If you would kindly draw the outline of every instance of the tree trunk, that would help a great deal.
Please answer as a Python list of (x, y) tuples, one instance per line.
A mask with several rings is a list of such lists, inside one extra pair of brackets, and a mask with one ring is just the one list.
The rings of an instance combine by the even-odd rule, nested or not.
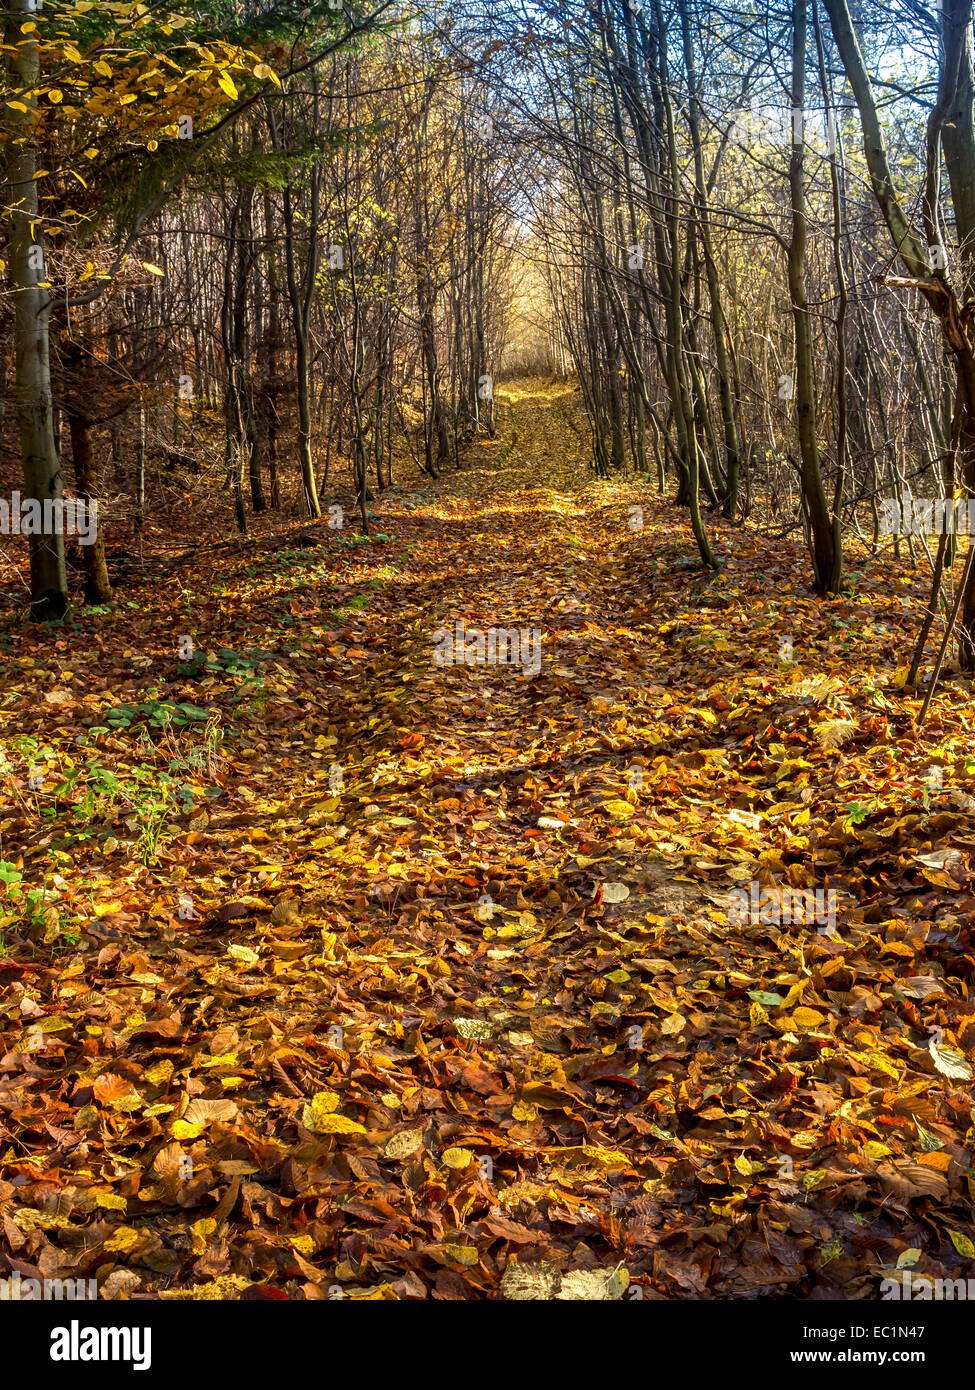
[[(910, 278), (887, 277), (890, 282), (918, 289), (936, 315), (955, 363), (955, 398), (952, 437), (956, 442), (961, 474), (970, 493), (975, 492), (975, 350), (959, 309), (958, 298), (937, 266), (931, 267), (931, 251), (918, 239), (896, 193), (872, 84), (846, 0), (824, 0), (834, 37), (857, 104), (863, 136), (863, 147), (873, 190), (897, 252)], [(959, 196), (955, 211), (964, 265), (971, 264), (973, 228), (966, 219), (975, 217), (975, 198), (969, 198), (968, 184), (975, 159), (975, 124), (971, 118), (972, 86), (970, 82), (972, 0), (944, 0), (944, 52), (938, 98), (929, 123), (924, 219), (928, 237), (940, 237), (937, 215), (937, 186), (945, 124), (955, 107), (951, 154), (944, 145), (949, 176), (956, 172), (951, 194)], [(961, 661), (967, 670), (975, 669), (975, 647), (969, 635), (975, 627), (975, 566), (970, 568), (961, 607)], [(968, 170), (961, 155), (967, 150)], [(957, 107), (968, 103), (967, 113)]]
[[(90, 517), (93, 501), (97, 512), (97, 469), (91, 444), (91, 424), (88, 418), (72, 408), (68, 413), (71, 445), (78, 498), (84, 501)], [(111, 603), (112, 592), (107, 569), (102, 526), (97, 525), (95, 538), (92, 544), (83, 546), (86, 573), (85, 596), (87, 603)]]
[[(5, 105), (4, 116), (17, 137), (7, 144), (10, 276), (15, 308), (15, 387), (26, 498), (52, 503), (49, 513), (61, 510), (63, 479), (54, 439), (50, 366), (49, 327), (50, 296), (40, 283), (46, 280), (41, 243), (32, 234), (39, 222), (38, 157), (31, 136), (36, 97), (32, 94), (40, 79), (39, 49), (34, 34), (25, 37), (20, 31), (21, 22), (38, 12), (35, 0), (11, 0), (12, 15), (7, 31), (10, 89), (28, 109), (22, 114)], [(31, 603), (32, 616), (42, 619), (63, 616), (68, 600), (63, 532), (56, 531), (51, 535), (29, 535)]]
[(136, 450), (135, 465), (135, 531), (137, 538), (141, 540), (145, 518), (145, 468), (146, 446), (146, 424), (144, 404), (140, 401), (137, 410)]
[(805, 53), (807, 33), (807, 0), (793, 0), (793, 40), (791, 96), (792, 116), (792, 151), (789, 168), (792, 234), (788, 250), (788, 280), (794, 323), (795, 357), (795, 408), (804, 503), (809, 517), (815, 588), (819, 593), (836, 592), (841, 576), (841, 567), (836, 554), (837, 533), (834, 529), (824, 486), (818, 448), (815, 373), (811, 325), (805, 286), (807, 223), (804, 158)]

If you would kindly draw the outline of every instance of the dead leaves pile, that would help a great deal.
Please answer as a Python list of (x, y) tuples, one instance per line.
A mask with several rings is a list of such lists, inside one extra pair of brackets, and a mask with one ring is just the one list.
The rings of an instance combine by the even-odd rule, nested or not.
[[(218, 647), (273, 654), (259, 698), (217, 664), (190, 675), (173, 670), (174, 619), (166, 592), (147, 595), (138, 635), (149, 664), (117, 684), (127, 638), (97, 620), (90, 645), (15, 650), (6, 702), (13, 731), (39, 738), (63, 772), (76, 733), (101, 719), (106, 702), (144, 699), (149, 688), (220, 713), (226, 733), (216, 765), (192, 775), (199, 796), (140, 863), (124, 809), (105, 815), (98, 837), (64, 849), (73, 791), (31, 802), (25, 764), (8, 769), (2, 857), (29, 881), (53, 863), (59, 923), (31, 937), (12, 898), (0, 968), (0, 1250), (25, 1277), (96, 1277), (103, 1297), (352, 1299), (877, 1297), (880, 1280), (912, 1273), (966, 1278), (974, 1258), (971, 1089), (975, 1037), (969, 691), (946, 684), (921, 738), (897, 682), (920, 580), (889, 573), (828, 604), (805, 596), (802, 555), (770, 555), (753, 534), (718, 535), (728, 561), (718, 577), (702, 580), (676, 515), (635, 485), (587, 484), (559, 393), (512, 392), (507, 421), (520, 445), (486, 444), (434, 494), (392, 497), (383, 509), (387, 544), (326, 556), (325, 576), (252, 564), (209, 574), (211, 600), (194, 615)], [(432, 666), (431, 632), (454, 620), (543, 631), (543, 671)], [(783, 919), (784, 893), (835, 894), (835, 928)], [(729, 895), (756, 883), (767, 903), (742, 922), (729, 921)], [(117, 733), (92, 745), (121, 770), (135, 759), (134, 742)], [(59, 692), (57, 701), (25, 701), (24, 675)], [(644, 506), (644, 531), (627, 527), (630, 502)]]

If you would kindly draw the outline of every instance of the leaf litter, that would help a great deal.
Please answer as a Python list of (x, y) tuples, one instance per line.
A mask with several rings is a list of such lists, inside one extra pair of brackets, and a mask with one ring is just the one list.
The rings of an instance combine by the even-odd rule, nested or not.
[[(499, 439), (475, 445), (464, 471), (381, 499), (382, 540), (353, 547), (329, 540), (217, 555), (137, 589), (138, 613), (87, 614), (45, 637), (14, 627), (7, 640), (0, 835), (0, 1250), (24, 1277), (96, 1278), (103, 1298), (622, 1299), (780, 1296), (870, 1298), (902, 1271), (963, 1278), (975, 1257), (972, 1199), (972, 809), (975, 805), (969, 691), (946, 682), (919, 735), (901, 667), (923, 581), (908, 571), (862, 577), (855, 593), (823, 602), (804, 591), (802, 554), (739, 532), (714, 577), (692, 569), (690, 535), (641, 482), (592, 482), (565, 418), (570, 389), (510, 388)], [(466, 627), (540, 630), (542, 669), (433, 663), (434, 632)], [(828, 924), (794, 912), (809, 901), (834, 903)], [(192, 634), (196, 660), (177, 654), (178, 634)], [(647, 518), (635, 534), (625, 522), (632, 502)]]

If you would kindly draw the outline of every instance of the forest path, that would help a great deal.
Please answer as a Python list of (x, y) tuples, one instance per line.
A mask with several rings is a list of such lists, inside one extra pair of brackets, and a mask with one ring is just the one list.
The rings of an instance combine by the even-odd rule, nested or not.
[[(875, 668), (878, 618), (900, 622), (897, 596), (879, 584), (823, 604), (802, 591), (803, 556), (745, 541), (718, 575), (701, 575), (688, 525), (638, 481), (592, 481), (571, 387), (519, 382), (500, 393), (498, 436), (473, 445), (462, 469), (380, 498), (372, 542), (322, 531), (320, 543), (221, 555), (193, 579), (140, 591), (138, 651), (121, 615), (83, 615), (87, 630), (23, 657), (45, 699), (10, 706), (20, 737), (46, 740), (66, 769), (80, 723), (94, 740), (83, 757), (123, 780), (148, 756), (152, 698), (210, 710), (224, 732), (213, 767), (183, 772), (198, 800), (148, 845), (139, 807), (81, 798), (81, 783), (5, 807), (3, 850), (32, 873), (55, 861), (62, 923), (78, 923), (70, 944), (10, 937), (2, 966), (3, 1246), (25, 1275), (96, 1276), (108, 1297), (126, 1288), (198, 1298), (269, 1284), (295, 1297), (416, 1298), (552, 1297), (669, 1296), (877, 1297), (879, 1273), (916, 1248), (927, 1271), (955, 1275), (971, 1237), (965, 1072), (975, 1028), (962, 979), (972, 906), (961, 864), (972, 813), (890, 757), (906, 721)], [(729, 921), (729, 893), (756, 884), (837, 891), (835, 933), (789, 912)], [(207, 663), (174, 668), (179, 631), (193, 632)], [(492, 662), (489, 635), (519, 633), (516, 661)], [(434, 660), (461, 623), (471, 663)], [(9, 738), (22, 781), (40, 748)], [(936, 1021), (957, 1061), (928, 1052), (926, 1031)]]

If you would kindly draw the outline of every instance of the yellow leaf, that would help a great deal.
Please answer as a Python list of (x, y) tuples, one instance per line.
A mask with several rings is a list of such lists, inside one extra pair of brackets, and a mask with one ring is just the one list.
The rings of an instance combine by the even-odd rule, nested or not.
[(233, 81), (227, 72), (221, 71), (217, 75), (217, 80), (220, 87), (231, 100), (236, 100), (238, 96), (238, 91)]
[(314, 1095), (306, 1108), (310, 1110), (314, 1115), (334, 1113), (338, 1109), (341, 1098), (336, 1092), (329, 1090), (321, 1090)]
[(455, 1244), (445, 1244), (443, 1248), (444, 1252), (452, 1261), (463, 1266), (470, 1267), (478, 1264), (479, 1256), (477, 1248), (473, 1246), (463, 1246)]
[(949, 1229), (948, 1233), (957, 1252), (963, 1257), (970, 1260), (975, 1260), (975, 1247), (970, 1238), (962, 1233)]
[(780, 1012), (784, 1015), (801, 997), (808, 985), (808, 980), (803, 980), (791, 987), (785, 999), (780, 1007)]
[(635, 808), (625, 801), (621, 800), (613, 800), (604, 803), (603, 809), (613, 815), (628, 818), (635, 814)]
[(315, 1094), (303, 1108), (302, 1123), (307, 1130), (316, 1133), (366, 1133), (365, 1128), (348, 1117), (335, 1113), (340, 1097), (334, 1092), (326, 1090)]
[(50, 102), (57, 104), (61, 102), (63, 98), (63, 92), (57, 88), (52, 88), (47, 91), (47, 96)]
[(112, 78), (112, 70), (108, 63), (103, 60), (97, 60), (93, 65), (95, 72), (104, 77)]
[(882, 1053), (875, 1050), (864, 1052), (850, 1052), (850, 1056), (871, 1069), (879, 1071), (896, 1079), (900, 1077), (900, 1070)]
[(137, 1230), (123, 1225), (117, 1228), (105, 1242), (103, 1248), (107, 1251), (116, 1251), (122, 1253), (128, 1252), (138, 1243), (140, 1236)]
[(127, 1200), (119, 1194), (109, 1191), (97, 1191), (93, 1193), (97, 1205), (102, 1208), (116, 1210), (127, 1211)]
[(202, 1255), (206, 1253), (208, 1246), (208, 1239), (217, 1228), (217, 1221), (211, 1217), (204, 1217), (193, 1223), (191, 1228), (192, 1234), (192, 1248), (194, 1253)]
[(12, 100), (6, 102), (6, 106), (27, 114), (28, 108), (24, 103), (13, 100)]
[(893, 1151), (887, 1146), (877, 1141), (870, 1141), (864, 1145), (864, 1152), (871, 1162), (878, 1162), (884, 1158), (891, 1156)]
[(330, 1114), (318, 1117), (317, 1123), (312, 1127), (305, 1123), (305, 1128), (313, 1128), (314, 1132), (321, 1133), (363, 1134), (367, 1132), (364, 1126), (346, 1116), (338, 1114)]
[(825, 1016), (817, 1011), (807, 1007), (800, 1007), (790, 1016), (790, 1025), (804, 1031), (808, 1031), (821, 1025), (825, 1020)]
[(150, 1087), (157, 1087), (166, 1083), (172, 1075), (174, 1068), (173, 1060), (165, 1059), (144, 1070), (142, 1077), (143, 1084)]
[(474, 1155), (471, 1151), (460, 1147), (450, 1147), (443, 1153), (442, 1158), (445, 1165), (453, 1169), (467, 1168), (473, 1160)]
[(609, 1168), (618, 1170), (631, 1168), (631, 1161), (621, 1150), (592, 1145), (582, 1145), (582, 1151), (584, 1156)]
[(173, 1122), (171, 1129), (172, 1136), (176, 1139), (180, 1140), (198, 1138), (203, 1132), (205, 1126), (188, 1123), (182, 1119), (178, 1119)]

